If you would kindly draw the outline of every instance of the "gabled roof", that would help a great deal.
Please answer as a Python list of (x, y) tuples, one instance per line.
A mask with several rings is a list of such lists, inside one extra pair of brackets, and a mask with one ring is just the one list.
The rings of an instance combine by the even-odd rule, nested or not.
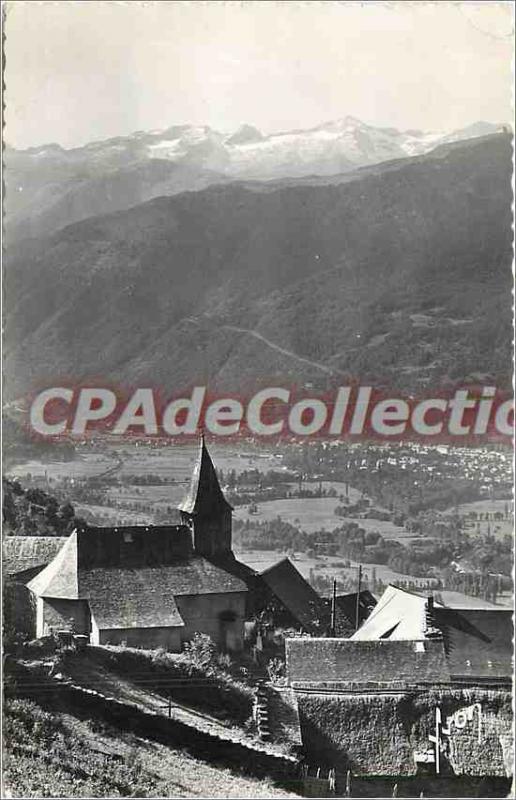
[(504, 678), (512, 675), (512, 642), (514, 630), (511, 610), (500, 607), (459, 609), (447, 607), (434, 600), (431, 610), (427, 604), (428, 600), (425, 596), (403, 590), (390, 584), (385, 591), (372, 613), (360, 628), (349, 639), (353, 641), (404, 640), (420, 640), (439, 636), (443, 642), (449, 670), (452, 676), (459, 677)]
[(362, 625), (350, 638), (357, 641), (376, 640), (385, 638), (401, 640), (413, 639), (415, 640), (424, 638), (427, 629), (426, 618), (426, 598), (390, 585), (386, 589), (372, 612)]
[(55, 556), (66, 542), (68, 537), (38, 536), (27, 536), (13, 535), (3, 537), (2, 548), (2, 564), (4, 573), (11, 575), (40, 567), (42, 568), (52, 561)]
[(223, 510), (232, 510), (232, 506), (226, 500), (220, 486), (214, 465), (205, 443), (204, 436), (202, 436), (198, 458), (193, 473), (190, 488), (187, 495), (178, 507), (180, 511), (192, 515), (202, 514), (206, 515)]
[(286, 558), (259, 573), (260, 577), (295, 619), (308, 631), (319, 631), (319, 622), (327, 617), (327, 610), (324, 603), (317, 593), (303, 577), (289, 559)]

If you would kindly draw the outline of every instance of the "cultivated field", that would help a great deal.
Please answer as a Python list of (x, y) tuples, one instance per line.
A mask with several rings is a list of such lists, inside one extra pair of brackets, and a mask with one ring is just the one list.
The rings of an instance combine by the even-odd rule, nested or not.
[[(34, 460), (23, 462), (9, 469), (9, 475), (22, 478), (28, 474), (43, 476), (47, 473), (49, 478), (79, 477), (90, 477), (101, 474), (109, 468), (118, 466), (117, 474), (122, 476), (155, 474), (179, 481), (189, 481), (198, 453), (198, 444), (173, 444), (166, 446), (146, 446), (134, 441), (134, 444), (103, 443), (101, 451), (93, 445), (79, 449), (74, 459), (69, 461), (51, 460), (40, 461)], [(233, 444), (209, 443), (210, 452), (217, 468), (224, 471), (233, 470), (238, 473), (255, 468), (263, 471), (284, 469), (281, 454), (268, 453), (258, 450), (252, 452), (248, 450), (240, 451)]]
[[(447, 510), (444, 514), (451, 515), (456, 513), (463, 518), (468, 518), (469, 514), (473, 512), (477, 515), (477, 519), (465, 519), (466, 529), (470, 535), (476, 534), (486, 536), (488, 533), (498, 539), (502, 539), (506, 535), (512, 536), (514, 532), (514, 502), (508, 499), (491, 499), (487, 498), (482, 500), (463, 504)], [(494, 514), (501, 514), (505, 517), (506, 510), (509, 518), (499, 520), (494, 518)], [(485, 519), (487, 513), (489, 519)], [(478, 519), (479, 515), (483, 519)]]
[[(318, 574), (342, 580), (346, 578), (357, 579), (359, 562), (349, 560), (350, 567), (341, 566), (346, 559), (342, 556), (320, 556), (316, 558), (310, 558), (303, 553), (297, 553), (288, 555), (301, 574), (308, 579), (311, 569)], [(365, 583), (371, 579), (373, 568), (376, 572), (376, 578), (386, 583), (397, 581), (410, 581), (423, 588), (437, 582), (433, 578), (416, 577), (396, 572), (383, 564), (362, 564), (362, 578)], [(258, 571), (264, 570), (286, 557), (287, 553), (269, 550), (242, 550), (234, 552), (237, 558)]]
[[(238, 507), (235, 511), (235, 518), (244, 521), (270, 521), (279, 517), (284, 521), (292, 524), (309, 533), (325, 529), (330, 531), (346, 522), (355, 522), (366, 531), (377, 531), (385, 538), (403, 541), (414, 538), (412, 534), (389, 521), (354, 517), (342, 517), (335, 515), (334, 511), (337, 506), (341, 504), (338, 498), (295, 498), (270, 501), (258, 504), (258, 513), (251, 515), (246, 507)], [(350, 501), (352, 492), (359, 495), (355, 490), (350, 490)]]
[(77, 456), (72, 460), (66, 461), (55, 460), (39, 461), (33, 460), (21, 463), (9, 469), (8, 477), (23, 479), (28, 476), (39, 477), (44, 479), (46, 475), (51, 483), (53, 479), (59, 481), (66, 478), (83, 479), (99, 475), (116, 466), (117, 462), (116, 458), (108, 454), (92, 453), (85, 453)]
[[(174, 524), (179, 520), (175, 509), (187, 491), (198, 452), (198, 444), (160, 446), (159, 448), (135, 444), (105, 444), (100, 452), (88, 446), (80, 448), (72, 461), (29, 461), (12, 468), (8, 475), (22, 479), (30, 475), (38, 480), (38, 485), (51, 491), (53, 485), (67, 479), (80, 480), (104, 475), (119, 478), (124, 485), (108, 487), (107, 504), (101, 505), (81, 501), (74, 503), (78, 513), (93, 523), (146, 524), (152, 522), (154, 512), (166, 514), (166, 520)], [(235, 519), (269, 521), (279, 517), (305, 531), (332, 530), (347, 521), (355, 522), (367, 531), (377, 531), (384, 537), (406, 542), (412, 538), (408, 532), (390, 522), (352, 517), (344, 518), (335, 515), (334, 509), (346, 499), (352, 504), (360, 499), (361, 493), (343, 482), (333, 481), (303, 481), (302, 488), (316, 491), (321, 486), (324, 491), (335, 490), (335, 497), (285, 499), (259, 503), (257, 514), (250, 514), (246, 505), (235, 508)], [(281, 471), (285, 469), (281, 455), (259, 451), (240, 451), (233, 445), (215, 443), (209, 447), (215, 464), (226, 474), (230, 470), (240, 473), (246, 470), (257, 469), (263, 472), (270, 470)], [(151, 476), (166, 480), (166, 484), (140, 485), (132, 483), (132, 477)], [(292, 491), (299, 488), (297, 484), (289, 484)], [(73, 503), (73, 487), (69, 488)]]

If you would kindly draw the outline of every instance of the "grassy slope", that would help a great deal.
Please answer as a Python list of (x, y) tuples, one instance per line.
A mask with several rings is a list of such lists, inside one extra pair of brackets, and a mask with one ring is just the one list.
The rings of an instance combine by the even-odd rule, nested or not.
[(22, 700), (8, 700), (4, 706), (4, 797), (151, 797), (270, 798), (296, 796), (273, 786), (270, 781), (237, 775), (228, 769), (217, 768), (188, 754), (116, 729), (103, 723), (80, 720), (70, 714), (46, 712), (33, 702)]

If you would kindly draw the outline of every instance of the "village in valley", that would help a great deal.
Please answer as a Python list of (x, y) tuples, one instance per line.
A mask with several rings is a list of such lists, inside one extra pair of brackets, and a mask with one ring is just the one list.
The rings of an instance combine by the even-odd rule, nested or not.
[[(510, 452), (498, 446), (474, 449), (441, 446), (282, 442), (266, 449), (259, 442), (199, 442), (182, 446), (151, 440), (117, 442), (99, 436), (44, 453), (36, 444), (28, 454), (13, 450), (4, 483), (4, 605), (7, 615), (7, 669), (12, 691), (43, 704), (44, 714), (55, 714), (63, 702), (76, 704), (89, 719), (100, 719), (113, 738), (113, 725), (170, 746), (182, 739), (195, 759), (207, 743), (214, 747), (209, 761), (232, 770), (238, 762), (250, 782), (269, 780), (267, 795), (352, 796), (471, 791), (471, 786), (501, 797), (510, 779), (512, 592), (511, 559), (513, 515)], [(372, 731), (397, 731), (390, 745)], [(114, 742), (104, 748), (108, 763)]]
[[(500, 604), (513, 602), (510, 564), (514, 511), (512, 495), (512, 460), (509, 448), (494, 445), (489, 447), (430, 446), (411, 442), (396, 444), (285, 441), (266, 447), (259, 441), (215, 442), (211, 445), (220, 484), (233, 509), (233, 545), (242, 562), (265, 569), (287, 555), (307, 580), (323, 595), (329, 595), (335, 578), (341, 591), (354, 591), (360, 563), (364, 585), (378, 593), (390, 582), (406, 587), (437, 587), (463, 591), (470, 596), (488, 593)], [(7, 480), (17, 481), (34, 496), (31, 513), (16, 532), (23, 535), (44, 528), (43, 507), (38, 508), (38, 491), (51, 496), (60, 504), (72, 503), (75, 515), (90, 525), (105, 526), (178, 524), (180, 518), (177, 506), (187, 489), (196, 456), (195, 443), (177, 445), (161, 440), (113, 441), (113, 437), (93, 437), (82, 442), (69, 442), (55, 453), (43, 452), (32, 444), (29, 453), (18, 448), (6, 464)]]
[(310, 798), (516, 798), (514, 735), (514, 127), (514, 6), (506, 0), (428, 2), (230, 2), (21, 0), (2, 4), (3, 81), (2, 216), (2, 718), (1, 797), (262, 800)]

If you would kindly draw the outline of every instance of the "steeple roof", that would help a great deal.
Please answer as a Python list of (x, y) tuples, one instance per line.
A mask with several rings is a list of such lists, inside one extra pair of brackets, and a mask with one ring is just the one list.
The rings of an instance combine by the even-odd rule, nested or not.
[(222, 510), (233, 510), (231, 505), (226, 500), (220, 486), (212, 460), (205, 443), (203, 434), (201, 438), (199, 454), (193, 473), (190, 488), (187, 495), (178, 507), (180, 511), (191, 515), (216, 513)]

